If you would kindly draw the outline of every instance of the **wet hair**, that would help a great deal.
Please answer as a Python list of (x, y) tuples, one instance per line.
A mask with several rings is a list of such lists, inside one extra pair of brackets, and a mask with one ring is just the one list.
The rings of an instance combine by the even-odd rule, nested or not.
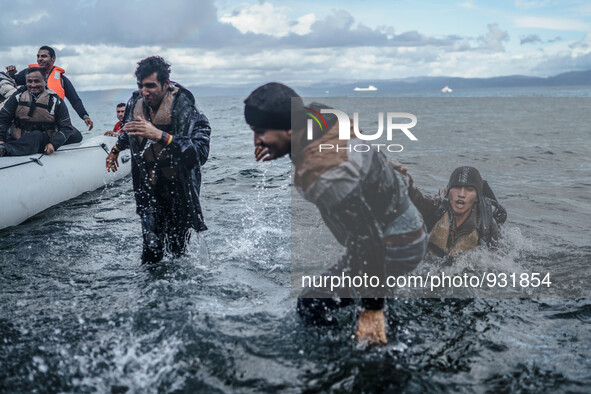
[(146, 58), (145, 58), (138, 62), (138, 67), (136, 68), (135, 75), (138, 81), (141, 81), (155, 72), (157, 73), (157, 79), (160, 84), (163, 85), (169, 80), (171, 66), (162, 57), (158, 56), (151, 56)]
[(55, 58), (56, 56), (55, 50), (51, 47), (45, 45), (41, 47), (40, 46), (39, 50), (47, 50), (51, 58)]
[(117, 104), (116, 108), (119, 108), (124, 107), (127, 105), (124, 103), (120, 103), (118, 104)]
[(40, 67), (30, 67), (25, 70), (25, 77), (31, 73), (36, 72), (40, 72), (44, 80), (48, 79), (47, 78), (47, 75), (44, 69)]
[(291, 98), (297, 98), (301, 102), (300, 107), (303, 107), (303, 102), (300, 96), (291, 88), (283, 84), (275, 82), (271, 82), (261, 86), (254, 90), (245, 100), (245, 118), (247, 123), (255, 128), (266, 129), (291, 130)]

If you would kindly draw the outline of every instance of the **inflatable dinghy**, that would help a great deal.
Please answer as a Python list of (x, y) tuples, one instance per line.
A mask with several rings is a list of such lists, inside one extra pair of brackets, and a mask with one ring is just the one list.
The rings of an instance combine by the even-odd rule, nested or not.
[(105, 160), (111, 148), (117, 141), (117, 137), (105, 136), (96, 136), (78, 144), (64, 145), (51, 155), (37, 154), (27, 156), (7, 157), (0, 157), (0, 229), (19, 224), (38, 213), (52, 206), (76, 197), (86, 192), (95, 190), (127, 176), (131, 171), (131, 163), (129, 151), (122, 152), (119, 156), (119, 170), (114, 173), (107, 172), (105, 166)]

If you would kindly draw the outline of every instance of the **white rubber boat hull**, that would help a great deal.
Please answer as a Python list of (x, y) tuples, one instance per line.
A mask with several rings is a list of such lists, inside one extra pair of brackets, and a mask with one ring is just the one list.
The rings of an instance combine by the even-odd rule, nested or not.
[[(109, 184), (126, 176), (131, 172), (131, 164), (129, 152), (123, 152), (119, 158), (120, 169), (115, 173), (108, 173), (105, 168), (105, 160), (108, 153), (99, 145), (104, 144), (109, 151), (116, 142), (118, 138), (107, 136), (97, 136), (84, 141), (80, 144), (65, 145), (51, 155), (44, 155), (38, 160), (42, 166), (31, 160), (39, 158), (41, 154), (26, 156), (0, 158), (0, 229), (19, 224), (38, 213), (52, 206), (76, 197), (86, 192), (95, 190)], [(27, 164), (8, 167), (23, 162)], [(82, 147), (86, 149), (72, 149)]]

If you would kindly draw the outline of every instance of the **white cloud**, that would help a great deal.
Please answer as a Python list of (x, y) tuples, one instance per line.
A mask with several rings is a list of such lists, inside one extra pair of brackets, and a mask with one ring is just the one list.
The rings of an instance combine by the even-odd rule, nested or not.
[(44, 11), (32, 16), (31, 16), (27, 18), (20, 19), (16, 19), (12, 20), (12, 24), (15, 26), (26, 25), (38, 22), (44, 18), (46, 18), (50, 15), (46, 12)]
[(465, 8), (472, 9), (476, 8), (473, 0), (468, 0), (457, 4), (461, 7)]
[(529, 9), (540, 8), (547, 6), (550, 2), (549, 0), (515, 0), (515, 3), (514, 3), (517, 8), (525, 9)]
[(591, 26), (587, 23), (581, 20), (572, 18), (535, 17), (522, 17), (516, 19), (515, 23), (517, 27), (530, 28), (567, 31), (583, 31), (585, 32), (591, 30)]
[(300, 17), (296, 19), (290, 19), (291, 10), (285, 7), (276, 7), (269, 3), (263, 3), (244, 7), (230, 14), (225, 14), (219, 20), (224, 23), (230, 24), (236, 28), (242, 33), (247, 33), (264, 34), (276, 37), (282, 37), (294, 33), (299, 35), (308, 34), (311, 30), (311, 26), (316, 20), (315, 15), (311, 13)]
[[(118, 0), (87, 1), (65, 0), (64, 10), (75, 9), (70, 12), (59, 12), (49, 7), (46, 14), (28, 14), (23, 6), (6, 17), (7, 22), (0, 29), (5, 40), (0, 44), (0, 58), (20, 69), (35, 60), (39, 36), (48, 37), (42, 44), (53, 45), (58, 51), (57, 66), (63, 66), (79, 91), (135, 87), (134, 71), (138, 60), (157, 53), (172, 63), (172, 78), (185, 85), (255, 84), (274, 80), (298, 84), (333, 79), (387, 79), (403, 77), (444, 75), (470, 77), (487, 77), (510, 74), (549, 75), (591, 65), (591, 33), (581, 41), (549, 40), (538, 31), (524, 32), (501, 29), (498, 24), (491, 24), (479, 34), (471, 30), (452, 35), (426, 35), (420, 23), (415, 31), (398, 30), (401, 25), (369, 26), (364, 16), (347, 9), (347, 3), (334, 4), (339, 7), (327, 12), (326, 7), (304, 15), (300, 8), (283, 6), (263, 1), (247, 0), (250, 4), (226, 8), (221, 18), (214, 0), (199, 0), (189, 4), (181, 0), (170, 0), (167, 5), (170, 14), (179, 15), (174, 24), (157, 24), (161, 14), (146, 12), (146, 24), (155, 27), (150, 35), (135, 24), (126, 23), (137, 10), (125, 1), (115, 13), (113, 6)], [(525, 17), (523, 12), (515, 24), (547, 28), (590, 29), (581, 14), (563, 13), (556, 16), (578, 15), (578, 19)], [(460, 0), (463, 7), (476, 7), (481, 4), (472, 0)], [(510, 33), (517, 43), (532, 43), (536, 45), (507, 45)], [(156, 4), (159, 0), (141, 0), (147, 9)], [(77, 17), (90, 11), (97, 17), (91, 20)], [(46, 34), (46, 24), (64, 27)]]

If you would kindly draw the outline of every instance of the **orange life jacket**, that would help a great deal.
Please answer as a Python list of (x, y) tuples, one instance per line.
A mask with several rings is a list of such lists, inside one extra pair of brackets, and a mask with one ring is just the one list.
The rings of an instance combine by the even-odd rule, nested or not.
[[(53, 90), (63, 100), (65, 97), (65, 92), (62, 83), (61, 75), (65, 73), (65, 70), (54, 65), (51, 71), (47, 78), (47, 88)], [(37, 64), (29, 64), (29, 68), (34, 67), (41, 67)]]

